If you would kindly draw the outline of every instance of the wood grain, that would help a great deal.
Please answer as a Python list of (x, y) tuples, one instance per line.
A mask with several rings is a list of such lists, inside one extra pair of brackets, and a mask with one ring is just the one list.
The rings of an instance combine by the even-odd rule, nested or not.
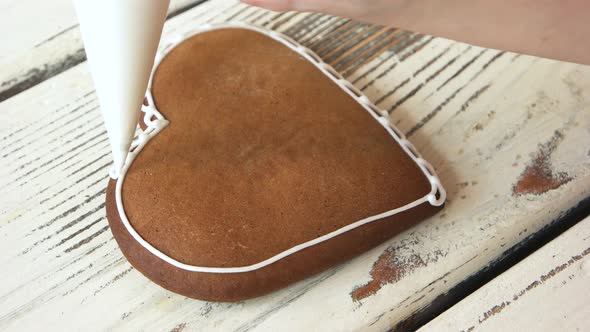
[[(11, 97), (86, 60), (85, 54), (80, 34), (72, 0), (54, 0), (50, 1), (30, 0), (0, 0), (2, 20), (0, 20), (0, 31), (5, 32), (0, 47), (0, 101)], [(171, 0), (169, 16), (174, 16), (206, 0)]]
[[(275, 13), (249, 7), (232, 0), (208, 1), (167, 21), (163, 38), (174, 38), (200, 23), (233, 20), (245, 21), (277, 29), (303, 42), (346, 73), (347, 77), (381, 107), (391, 111), (391, 120), (407, 134), (427, 159), (435, 165), (450, 195), (444, 211), (361, 257), (272, 295), (242, 303), (220, 304), (195, 301), (166, 292), (145, 279), (124, 260), (110, 234), (104, 215), (104, 197), (110, 153), (98, 106), (85, 62), (67, 69), (0, 103), (0, 251), (0, 330), (238, 330), (351, 330), (378, 331), (390, 329), (471, 275), (495, 261), (508, 250), (552, 222), (589, 195), (589, 150), (583, 142), (590, 142), (590, 67), (582, 66), (475, 47), (439, 38), (356, 23), (343, 19), (303, 13)], [(542, 156), (540, 178), (564, 174), (569, 180), (531, 192), (515, 190)], [(64, 55), (75, 54), (77, 42), (64, 39), (61, 56), (33, 57), (38, 63), (12, 61), (10, 74), (45, 65)]]
[(421, 332), (434, 331), (554, 331), (585, 331), (590, 324), (590, 309), (588, 285), (590, 284), (590, 218), (586, 218), (563, 234), (463, 300), (420, 329)]

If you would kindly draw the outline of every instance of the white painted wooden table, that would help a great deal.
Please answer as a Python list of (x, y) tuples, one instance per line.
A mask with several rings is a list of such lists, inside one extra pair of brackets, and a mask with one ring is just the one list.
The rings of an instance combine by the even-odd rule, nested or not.
[(590, 325), (590, 218), (587, 218), (506, 272), (502, 274), (420, 329), (419, 332), (438, 331), (587, 331)]
[(324, 273), (269, 296), (235, 304), (206, 303), (171, 294), (148, 281), (125, 261), (110, 233), (105, 218), (104, 203), (110, 154), (70, 0), (0, 0), (2, 31), (6, 31), (0, 46), (0, 253), (0, 330), (14, 331), (57, 330), (186, 330), (257, 330), (378, 331), (412, 326), (410, 321), (443, 296), (455, 292), (463, 281), (485, 269), (574, 208), (590, 194), (590, 152), (585, 143), (590, 141), (590, 67), (512, 54), (397, 30), (376, 27), (316, 14), (274, 13), (241, 5), (235, 0), (212, 0), (193, 6), (197, 1), (175, 1), (174, 13), (165, 26), (164, 38), (170, 38), (201, 23), (239, 20), (278, 29), (310, 47), (363, 90), (378, 106), (391, 111), (391, 118), (437, 168), (450, 195), (444, 211), (364, 255)]

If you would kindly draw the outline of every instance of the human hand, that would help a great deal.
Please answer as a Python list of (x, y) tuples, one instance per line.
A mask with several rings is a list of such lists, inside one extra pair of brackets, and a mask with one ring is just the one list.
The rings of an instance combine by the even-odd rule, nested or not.
[(389, 0), (241, 0), (242, 2), (276, 11), (304, 11), (317, 12), (346, 17), (365, 22), (396, 27), (453, 39), (482, 46), (576, 62), (590, 64), (590, 43), (586, 42), (586, 34), (590, 29), (590, 1), (576, 0), (499, 0), (495, 1), (483, 0)]

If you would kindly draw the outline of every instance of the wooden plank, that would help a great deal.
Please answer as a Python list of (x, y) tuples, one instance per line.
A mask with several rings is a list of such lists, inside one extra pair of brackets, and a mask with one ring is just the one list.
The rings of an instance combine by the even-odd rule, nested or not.
[(590, 261), (590, 218), (586, 218), (563, 234), (463, 300), (420, 329), (421, 332), (435, 331), (585, 331), (590, 325)]
[[(54, 0), (50, 2), (34, 0), (0, 0), (0, 8), (2, 8), (2, 15), (3, 19), (0, 23), (0, 29), (6, 32), (11, 31), (17, 33), (6, 33), (0, 45), (0, 59), (3, 61), (20, 53), (26, 52), (38, 46), (52, 41), (70, 29), (76, 29), (78, 24), (73, 5), (73, 1), (69, 0)], [(169, 13), (174, 13), (201, 1), (189, 0), (171, 0)], [(45, 60), (50, 59), (49, 55), (45, 55)], [(76, 40), (70, 40), (71, 43)]]
[[(27, 0), (0, 0), (2, 20), (0, 20), (0, 31), (9, 32), (4, 34), (0, 48), (0, 101), (4, 100), (85, 60), (85, 55), (72, 0), (55, 0), (49, 1)], [(199, 3), (205, 0), (171, 0), (169, 15), (173, 15)]]
[(203, 4), (170, 20), (165, 27), (165, 40), (186, 32), (199, 23), (238, 20), (270, 27), (288, 34), (345, 68), (349, 79), (382, 107), (391, 110), (391, 118), (437, 168), (449, 192), (449, 200), (443, 212), (369, 252), (345, 264), (269, 296), (234, 304), (217, 304), (191, 300), (164, 291), (140, 275), (122, 257), (104, 220), (104, 193), (110, 156), (93, 89), (85, 64), (78, 65), (0, 104), (0, 245), (0, 330), (72, 329), (121, 330), (358, 330), (377, 331), (390, 329), (495, 260), (587, 197), (590, 187), (588, 148), (579, 143), (590, 140), (590, 67), (506, 53), (407, 32), (397, 33), (315, 14), (272, 13), (242, 5), (233, 0), (222, 0)]

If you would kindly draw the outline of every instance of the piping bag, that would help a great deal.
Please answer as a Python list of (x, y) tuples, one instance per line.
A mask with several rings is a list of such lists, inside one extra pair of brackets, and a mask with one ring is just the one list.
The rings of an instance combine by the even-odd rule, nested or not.
[(112, 178), (117, 178), (125, 164), (138, 122), (143, 101), (148, 85), (170, 0), (74, 0), (89, 67), (93, 80), (111, 147), (114, 165), (110, 173)]

